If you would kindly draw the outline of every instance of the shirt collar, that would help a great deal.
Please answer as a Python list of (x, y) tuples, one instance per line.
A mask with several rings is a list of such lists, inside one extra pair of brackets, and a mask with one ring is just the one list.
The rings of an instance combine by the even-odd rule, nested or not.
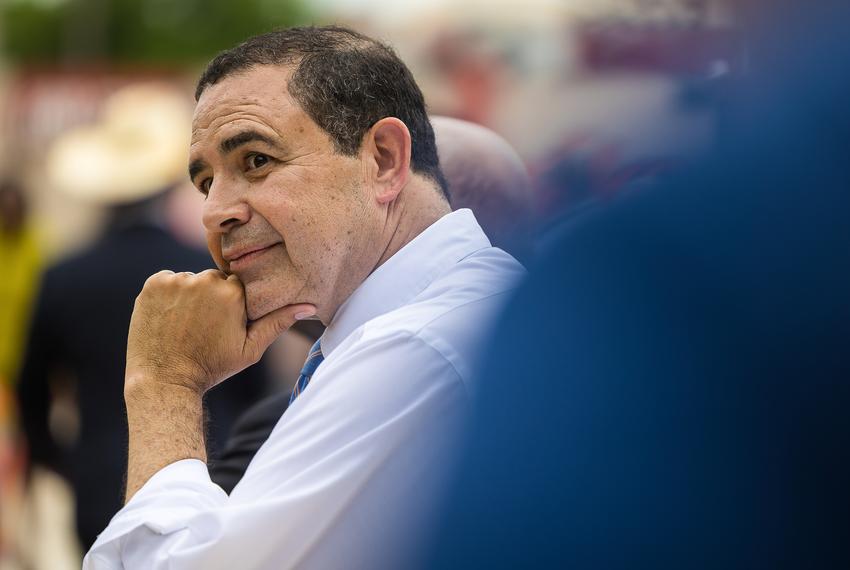
[(492, 246), (477, 222), (471, 210), (461, 209), (444, 216), (431, 225), (370, 274), (340, 307), (323, 335), (321, 343), (323, 355), (327, 356), (351, 333), (368, 321), (408, 303), (440, 275), (459, 261), (477, 251)]

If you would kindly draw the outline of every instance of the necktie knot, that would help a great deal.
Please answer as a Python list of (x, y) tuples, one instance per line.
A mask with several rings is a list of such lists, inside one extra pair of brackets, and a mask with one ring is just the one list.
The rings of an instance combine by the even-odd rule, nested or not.
[(290, 397), (290, 405), (303, 390), (305, 389), (316, 370), (324, 359), (321, 348), (321, 338), (314, 343), (309, 352), (306, 360), (302, 368), (301, 372)]

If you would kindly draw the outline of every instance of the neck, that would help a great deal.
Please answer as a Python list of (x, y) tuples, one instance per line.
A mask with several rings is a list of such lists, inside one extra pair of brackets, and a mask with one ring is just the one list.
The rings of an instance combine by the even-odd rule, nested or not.
[[(431, 225), (452, 210), (437, 188), (429, 181), (419, 176), (414, 175), (398, 196), (381, 211), (383, 226), (364, 238), (363, 242), (357, 249), (366, 253), (366, 263), (349, 269), (345, 274), (345, 281), (337, 283), (334, 291), (335, 301), (327, 306), (332, 309), (324, 313), (320, 307), (318, 315), (323, 324), (328, 325), (333, 319), (338, 309), (344, 302), (368, 276)], [(374, 244), (379, 244), (380, 255), (375, 256), (371, 252), (376, 251)]]
[(448, 203), (442, 196), (439, 190), (430, 181), (414, 175), (408, 185), (388, 207), (383, 240), (385, 247), (373, 271), (380, 266), (431, 225), (443, 216), (450, 213), (451, 209)]

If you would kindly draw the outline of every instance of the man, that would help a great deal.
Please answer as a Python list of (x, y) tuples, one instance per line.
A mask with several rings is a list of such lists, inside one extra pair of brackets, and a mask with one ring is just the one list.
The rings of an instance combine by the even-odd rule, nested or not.
[[(434, 115), (431, 119), (435, 135), (441, 166), (450, 188), (450, 200), (452, 209), (470, 208), (491, 242), (519, 259), (527, 257), (532, 249), (531, 220), (533, 216), (533, 199), (530, 179), (522, 161), (508, 142), (491, 130), (467, 121)], [(245, 470), (288, 406), (290, 393), (286, 391), (265, 398), (243, 414), (234, 425), (233, 431), (222, 454), (210, 463), (210, 478), (229, 494), (244, 474)], [(314, 342), (320, 337), (324, 329), (318, 321), (299, 321), (295, 328)], [(309, 330), (303, 325), (314, 325)]]
[[(451, 212), (422, 95), (405, 66), (389, 48), (345, 28), (294, 28), (256, 37), (214, 59), (199, 81), (190, 155), (190, 176), (206, 197), (204, 216), (210, 250), (222, 270), (194, 274), (162, 272), (150, 278), (136, 301), (128, 345), (125, 397), (130, 424), (127, 503), (98, 539), (83, 564), (87, 568), (334, 568), (402, 567), (415, 556), (417, 539), (438, 491), (444, 459), (465, 412), (479, 336), (523, 272), (521, 266), (507, 254), (491, 246), (469, 211)], [(311, 352), (288, 409), (229, 497), (209, 480), (205, 464), (200, 398), (205, 390), (257, 359), (276, 335), (297, 321), (316, 315), (328, 328)]]

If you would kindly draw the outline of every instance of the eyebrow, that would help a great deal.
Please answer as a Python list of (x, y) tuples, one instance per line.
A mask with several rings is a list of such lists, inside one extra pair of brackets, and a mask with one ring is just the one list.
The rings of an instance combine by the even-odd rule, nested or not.
[(236, 134), (222, 141), (219, 146), (220, 152), (226, 154), (231, 152), (241, 146), (250, 142), (257, 141), (262, 142), (274, 148), (279, 149), (280, 147), (274, 140), (256, 131), (248, 130)]
[(190, 180), (194, 181), (195, 177), (203, 170), (206, 168), (206, 164), (201, 160), (194, 160), (189, 164), (188, 171)]
[[(251, 130), (247, 130), (238, 133), (222, 141), (219, 145), (219, 149), (222, 154), (227, 154), (248, 143), (258, 141), (266, 144), (276, 149), (281, 150), (280, 145), (273, 139), (256, 131)], [(190, 179), (193, 180), (200, 172), (206, 168), (206, 163), (199, 159), (191, 162), (188, 169)]]

